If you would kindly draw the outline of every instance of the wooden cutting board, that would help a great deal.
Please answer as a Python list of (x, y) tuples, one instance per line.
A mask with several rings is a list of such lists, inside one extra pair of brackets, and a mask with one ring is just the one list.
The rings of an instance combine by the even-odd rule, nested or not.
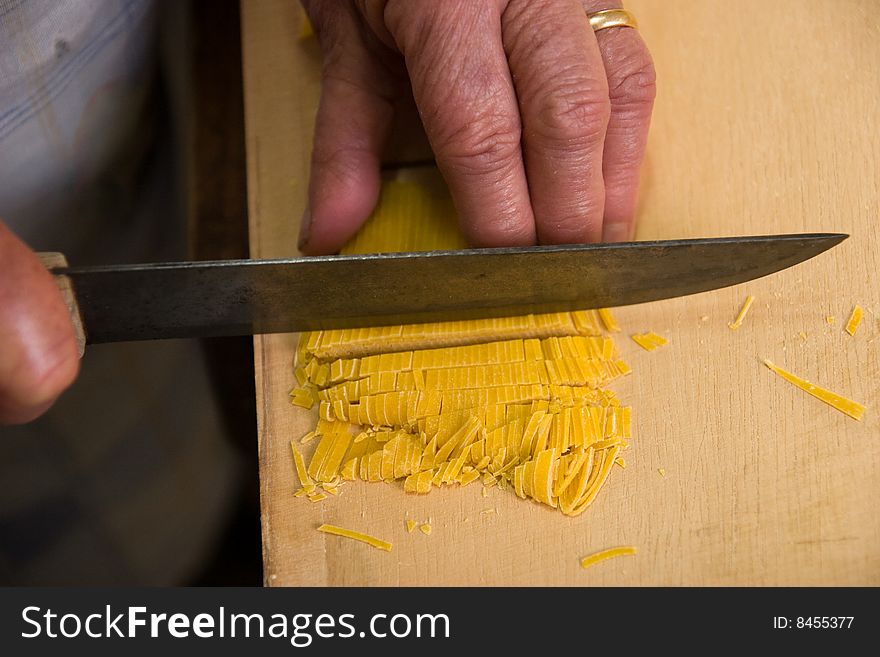
[[(478, 485), (415, 497), (389, 485), (354, 483), (339, 498), (316, 504), (292, 497), (295, 481), (288, 443), (312, 427), (314, 416), (288, 404), (295, 335), (257, 336), (255, 344), (265, 582), (270, 585), (880, 585), (880, 338), (880, 130), (880, 5), (870, 0), (831, 3), (805, 0), (725, 2), (721, 0), (634, 0), (628, 2), (655, 57), (659, 89), (644, 177), (638, 238), (653, 239), (810, 231), (841, 231), (853, 235), (845, 244), (801, 266), (749, 284), (687, 298), (621, 309), (619, 347), (635, 372), (613, 388), (634, 408), (634, 435), (625, 470), (617, 469), (592, 508), (575, 520), (494, 489), (483, 499)], [(251, 251), (254, 258), (294, 255), (298, 220), (305, 205), (312, 126), (319, 89), (320, 55), (314, 42), (300, 40), (301, 8), (285, 0), (242, 2)], [(869, 406), (863, 421), (854, 421), (779, 379), (760, 363), (765, 358)], [(323, 521), (368, 532), (395, 543), (390, 554), (315, 531)], [(637, 546), (639, 554), (581, 570), (578, 557), (623, 543)], [(652, 329), (670, 339), (669, 346), (651, 353), (640, 350), (627, 335)], [(757, 299), (741, 330), (733, 332), (727, 326), (748, 293)], [(853, 338), (842, 327), (856, 302), (866, 309), (865, 321)], [(404, 519), (432, 520), (433, 534), (405, 533)]]

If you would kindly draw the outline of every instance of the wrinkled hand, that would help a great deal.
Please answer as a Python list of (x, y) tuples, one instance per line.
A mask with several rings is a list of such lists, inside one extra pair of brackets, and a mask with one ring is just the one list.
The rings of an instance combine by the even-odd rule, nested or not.
[(464, 233), (476, 247), (625, 240), (633, 236), (639, 165), (643, 157), (655, 91), (655, 76), (650, 56), (636, 29), (621, 27), (592, 32), (585, 13), (620, 7), (612, 0), (302, 0), (324, 52), (323, 87), (317, 120), (307, 212), (303, 219), (300, 249), (311, 254), (332, 253), (354, 234), (376, 204), (379, 188), (379, 157), (396, 112), (413, 98), (439, 166), (450, 188)]
[(0, 222), (0, 424), (14, 424), (28, 422), (45, 412), (77, 376), (79, 363), (74, 329), (63, 298), (52, 277), (31, 250)]

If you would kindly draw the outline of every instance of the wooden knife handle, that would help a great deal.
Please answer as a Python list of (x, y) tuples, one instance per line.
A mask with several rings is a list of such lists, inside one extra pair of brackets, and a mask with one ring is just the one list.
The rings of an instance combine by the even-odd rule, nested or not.
[(52, 269), (67, 267), (68, 263), (64, 255), (56, 252), (42, 252), (36, 254), (46, 268), (52, 273), (66, 304), (74, 327), (79, 357), (83, 357), (86, 339), (82, 319), (74, 291), (69, 276), (54, 274)]

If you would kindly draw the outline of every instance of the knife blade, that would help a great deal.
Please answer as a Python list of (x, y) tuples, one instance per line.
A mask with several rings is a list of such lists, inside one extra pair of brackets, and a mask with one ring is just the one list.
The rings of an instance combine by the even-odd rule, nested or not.
[(800, 263), (842, 242), (848, 235), (825, 233), (618, 243), (312, 257), (271, 260), (204, 261), (137, 265), (52, 268), (52, 274), (65, 277), (72, 284), (88, 343), (195, 337), (241, 335), (497, 317), (628, 305), (703, 292), (752, 280)]

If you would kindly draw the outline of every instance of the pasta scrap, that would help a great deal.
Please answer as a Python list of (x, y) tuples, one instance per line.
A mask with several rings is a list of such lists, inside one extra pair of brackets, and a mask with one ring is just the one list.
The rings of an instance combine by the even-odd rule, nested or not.
[(314, 405), (314, 399), (311, 393), (308, 389), (299, 387), (291, 391), (290, 395), (292, 404), (298, 406), (308, 409), (311, 409)]
[(854, 336), (863, 318), (863, 309), (857, 304), (853, 309), (852, 313), (845, 327), (845, 331), (851, 336)]
[(598, 313), (600, 318), (607, 331), (613, 333), (621, 330), (614, 317), (610, 309), (606, 308), (599, 308)]
[(634, 556), (637, 552), (636, 548), (632, 546), (622, 546), (604, 550), (582, 558), (580, 562), (581, 567), (585, 569), (605, 560), (621, 556)]
[(727, 324), (731, 330), (737, 330), (742, 324), (744, 319), (755, 299), (754, 295), (748, 295), (745, 300), (738, 314), (732, 323)]
[(374, 537), (367, 534), (327, 524), (322, 524), (317, 529), (321, 532), (342, 537), (351, 539), (365, 543), (375, 548), (390, 552), (392, 548), (392, 543)]
[(642, 334), (634, 334), (630, 337), (640, 346), (647, 351), (652, 351), (662, 346), (664, 346), (669, 343), (666, 339), (653, 332)]
[(861, 421), (865, 411), (864, 406), (829, 390), (817, 386), (804, 379), (777, 366), (765, 358), (764, 363), (767, 368), (797, 387), (852, 418)]

